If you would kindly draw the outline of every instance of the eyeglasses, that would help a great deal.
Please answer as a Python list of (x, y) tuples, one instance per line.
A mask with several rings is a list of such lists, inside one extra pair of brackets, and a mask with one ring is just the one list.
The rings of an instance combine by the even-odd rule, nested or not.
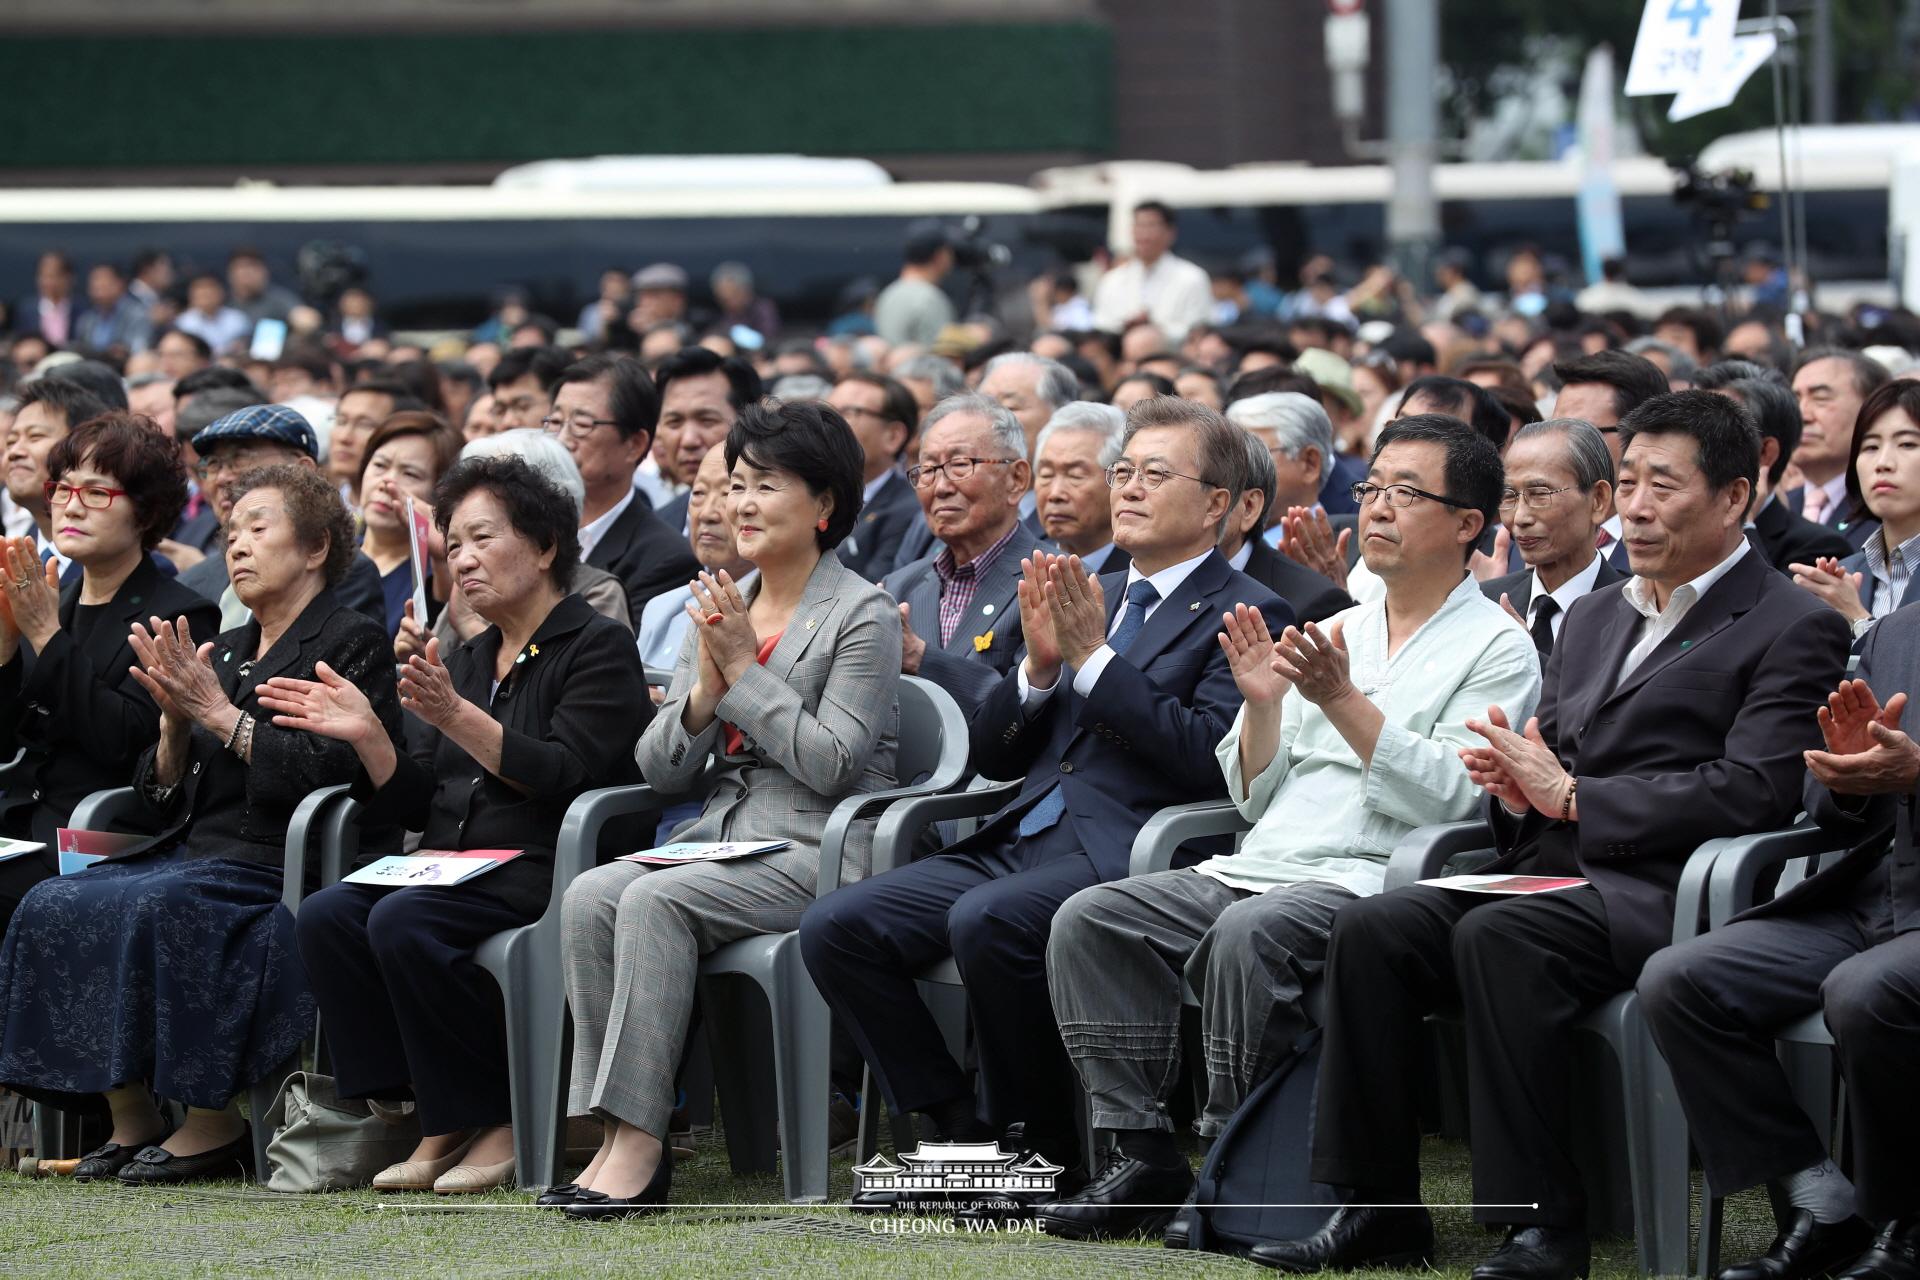
[(1499, 511), (1506, 512), (1517, 510), (1519, 506), (1524, 505), (1535, 511), (1547, 510), (1553, 506), (1558, 495), (1572, 491), (1578, 486), (1565, 486), (1557, 488), (1550, 488), (1543, 486), (1530, 486), (1524, 490), (1504, 489), (1499, 500)]
[(1107, 485), (1113, 489), (1120, 490), (1129, 487), (1137, 477), (1147, 491), (1156, 491), (1171, 478), (1185, 478), (1210, 488), (1222, 487), (1200, 477), (1178, 473), (1162, 467), (1137, 468), (1128, 463), (1116, 463), (1107, 467), (1104, 472)]
[(129, 495), (126, 490), (101, 486), (87, 486), (75, 487), (62, 482), (48, 481), (44, 490), (51, 507), (58, 509), (66, 507), (77, 494), (83, 508), (91, 510), (104, 510), (110, 508), (114, 498)]
[(231, 451), (217, 454), (213, 457), (200, 459), (196, 464), (195, 472), (203, 481), (217, 472), (224, 471), (239, 473), (280, 460), (280, 454), (269, 451)]
[(1351, 487), (1350, 494), (1356, 505), (1364, 507), (1371, 503), (1376, 496), (1386, 494), (1389, 504), (1396, 509), (1405, 509), (1413, 505), (1416, 500), (1424, 499), (1455, 508), (1466, 509), (1468, 504), (1405, 484), (1395, 484), (1382, 486), (1360, 481)]
[(957, 483), (965, 480), (971, 476), (977, 466), (990, 465), (1011, 465), (1016, 459), (996, 458), (955, 457), (941, 464), (917, 465), (908, 469), (906, 475), (910, 483), (916, 487), (930, 487), (937, 483), (939, 476), (944, 472), (949, 479)]
[(565, 441), (582, 442), (598, 427), (618, 425), (615, 420), (593, 418), (580, 413), (568, 418), (557, 415), (551, 415), (543, 419), (540, 424), (547, 433), (558, 437)]

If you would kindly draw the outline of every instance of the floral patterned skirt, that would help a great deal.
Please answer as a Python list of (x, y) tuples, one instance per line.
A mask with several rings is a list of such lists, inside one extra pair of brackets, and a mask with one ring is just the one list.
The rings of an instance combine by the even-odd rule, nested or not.
[(280, 868), (233, 859), (197, 858), (180, 849), (105, 863), (37, 884), (22, 901), (0, 946), (0, 1085), (63, 1107), (124, 1084), (145, 1080), (163, 1097), (214, 1110), (285, 1061), (313, 1029), (315, 1008), (295, 945), (292, 917), (281, 904)]

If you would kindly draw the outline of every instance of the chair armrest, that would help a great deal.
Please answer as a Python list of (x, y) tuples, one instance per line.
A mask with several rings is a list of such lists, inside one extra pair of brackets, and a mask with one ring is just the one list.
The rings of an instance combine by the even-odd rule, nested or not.
[(1423, 826), (1406, 833), (1391, 855), (1383, 886), (1383, 892), (1401, 888), (1442, 874), (1453, 861), (1467, 855), (1485, 854), (1474, 865), (1489, 861), (1495, 848), (1495, 840), (1491, 829), (1483, 820), (1473, 819), (1459, 822)]
[(82, 799), (73, 811), (66, 826), (79, 830), (110, 831), (135, 808), (138, 798), (133, 787), (124, 787), (93, 792)]
[(898, 852), (910, 847), (926, 827), (937, 821), (991, 814), (1020, 792), (1021, 780), (1014, 780), (971, 789), (918, 797), (890, 806), (880, 819), (874, 839), (871, 875), (878, 875), (899, 865)]
[[(942, 794), (958, 781), (957, 777), (947, 777), (948, 770), (938, 768), (934, 774), (921, 783), (849, 797), (834, 808), (823, 831), (816, 882), (816, 898), (841, 885), (845, 840), (855, 822), (886, 811), (898, 803)], [(878, 833), (874, 846), (878, 847)]]
[(1707, 888), (1709, 928), (1719, 928), (1737, 914), (1755, 905), (1758, 882), (1762, 872), (1797, 858), (1829, 853), (1845, 846), (1838, 837), (1815, 826), (1708, 841), (1708, 845), (1721, 845), (1713, 862)]
[(567, 888), (572, 881), (595, 865), (600, 837), (609, 822), (618, 817), (667, 808), (677, 797), (664, 797), (646, 783), (589, 790), (579, 795), (566, 811), (555, 848), (551, 893), (544, 919), (558, 920)]
[(660, 668), (648, 667), (644, 669), (645, 681), (648, 686), (664, 689), (670, 685), (674, 672), (672, 668)]
[[(307, 855), (310, 841), (318, 834), (325, 840), (323, 813), (335, 807), (335, 801), (345, 802), (351, 788), (345, 783), (315, 790), (302, 799), (291, 817), (287, 831), (283, 869), (283, 887), (282, 902), (290, 912), (296, 912), (304, 896)], [(325, 870), (323, 865), (321, 885), (326, 886)]]
[(1714, 867), (1727, 848), (1738, 844), (1740, 838), (1716, 838), (1704, 842), (1689, 856), (1676, 889), (1672, 942), (1676, 944), (1689, 940), (1700, 932), (1702, 915)]
[(19, 748), (11, 759), (0, 765), (0, 780), (4, 780), (24, 759), (26, 754), (24, 748)]
[(1167, 807), (1154, 814), (1140, 829), (1130, 853), (1129, 875), (1137, 876), (1170, 869), (1174, 855), (1183, 843), (1209, 836), (1240, 833), (1250, 830), (1253, 824), (1241, 814), (1232, 801), (1216, 800)]

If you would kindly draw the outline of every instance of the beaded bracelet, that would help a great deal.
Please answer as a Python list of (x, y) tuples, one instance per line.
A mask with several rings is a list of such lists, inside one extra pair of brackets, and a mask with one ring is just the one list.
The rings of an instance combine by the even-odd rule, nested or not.
[(1567, 789), (1563, 797), (1560, 815), (1560, 821), (1565, 822), (1569, 820), (1578, 782), (1577, 778), (1570, 777)]

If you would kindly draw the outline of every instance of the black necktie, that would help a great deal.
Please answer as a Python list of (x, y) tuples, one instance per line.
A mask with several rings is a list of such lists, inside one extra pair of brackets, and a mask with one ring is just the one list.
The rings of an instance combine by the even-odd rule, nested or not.
[(1551, 624), (1560, 607), (1555, 599), (1550, 596), (1544, 596), (1534, 605), (1534, 617), (1529, 631), (1538, 652), (1544, 660), (1552, 651), (1554, 637)]

